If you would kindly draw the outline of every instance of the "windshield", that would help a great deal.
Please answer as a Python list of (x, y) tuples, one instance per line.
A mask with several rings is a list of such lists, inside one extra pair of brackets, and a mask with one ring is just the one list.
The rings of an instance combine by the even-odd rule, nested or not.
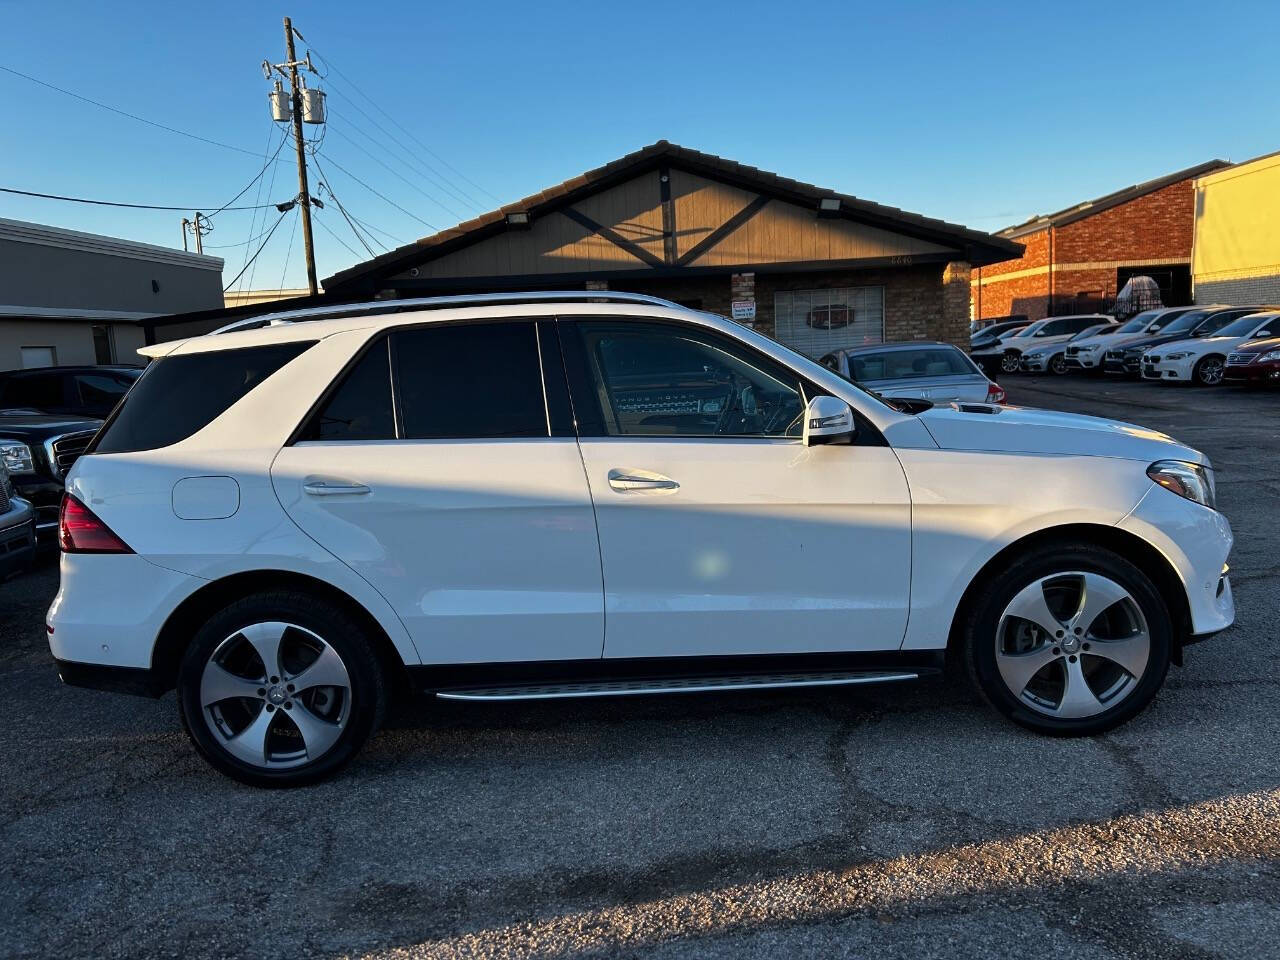
[(1099, 324), (1085, 329), (1071, 337), (1068, 342), (1085, 339), (1092, 336), (1104, 333), (1111, 332), (1109, 324)]
[(1254, 314), (1243, 316), (1224, 326), (1217, 331), (1218, 336), (1247, 336), (1257, 327), (1269, 320), (1274, 318), (1277, 314)]
[(1150, 321), (1152, 319), (1152, 315), (1144, 313), (1136, 316), (1127, 321), (1113, 332), (1118, 334), (1133, 333), (1141, 332)]
[(1170, 322), (1153, 328), (1152, 332), (1162, 330), (1166, 333), (1174, 333), (1189, 330), (1208, 315), (1207, 311), (1190, 311), (1177, 317)]
[(1007, 339), (1014, 339), (1031, 337), (1049, 321), (1043, 320), (1032, 324), (1024, 328)]

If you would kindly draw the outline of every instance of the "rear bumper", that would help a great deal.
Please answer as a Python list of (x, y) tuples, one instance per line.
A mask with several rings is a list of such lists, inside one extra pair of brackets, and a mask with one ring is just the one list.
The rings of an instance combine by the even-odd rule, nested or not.
[(12, 477), (18, 495), (28, 501), (34, 508), (38, 536), (43, 540), (55, 537), (58, 523), (61, 499), (64, 489), (62, 484), (45, 476)]
[(154, 674), (150, 668), (122, 667), (63, 660), (55, 658), (55, 664), (59, 677), (64, 684), (78, 687), (157, 698), (165, 692), (165, 686)]

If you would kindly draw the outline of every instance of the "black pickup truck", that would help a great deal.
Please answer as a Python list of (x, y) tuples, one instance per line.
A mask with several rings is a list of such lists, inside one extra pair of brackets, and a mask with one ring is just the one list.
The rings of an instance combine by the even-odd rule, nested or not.
[(56, 536), (59, 509), (66, 473), (85, 449), (101, 424), (99, 419), (59, 416), (32, 410), (0, 409), (0, 458), (8, 469), (17, 495), (31, 503), (36, 511), (37, 533), (41, 540)]

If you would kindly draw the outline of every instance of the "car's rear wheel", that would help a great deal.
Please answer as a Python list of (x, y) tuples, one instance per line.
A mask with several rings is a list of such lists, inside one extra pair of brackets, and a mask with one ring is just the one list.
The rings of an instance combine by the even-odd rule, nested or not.
[(183, 657), (178, 678), (178, 702), (183, 725), (200, 754), (218, 770), (242, 782), (259, 786), (295, 786), (315, 782), (334, 774), (352, 759), (380, 722), (385, 705), (385, 680), (380, 666), (359, 625), (344, 610), (322, 598), (291, 592), (272, 592), (247, 597), (217, 612), (201, 627)]
[(1196, 384), (1203, 386), (1215, 386), (1223, 383), (1225, 358), (1217, 355), (1209, 355), (1197, 362), (1193, 372), (1193, 379)]
[(1107, 731), (1136, 715), (1151, 701), (1167, 674), (1173, 637), (1169, 611), (1154, 584), (1138, 567), (1112, 551), (1087, 544), (1059, 544), (1024, 555), (995, 578), (973, 606), (963, 633), (965, 659), (978, 690), (998, 711), (1026, 728), (1053, 735), (1091, 735)]
[(1056, 354), (1049, 360), (1048, 368), (1053, 374), (1061, 376), (1067, 374), (1069, 370), (1065, 358), (1065, 354)]

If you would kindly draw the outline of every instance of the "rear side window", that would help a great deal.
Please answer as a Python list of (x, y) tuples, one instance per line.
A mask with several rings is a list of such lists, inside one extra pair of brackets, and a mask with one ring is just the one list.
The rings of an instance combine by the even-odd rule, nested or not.
[(406, 439), (548, 437), (548, 414), (543, 389), (536, 327), (533, 322), (499, 322), (435, 326), (396, 332), (391, 336), (395, 381), (399, 393), (402, 437)]
[(389, 338), (383, 338), (370, 347), (308, 424), (300, 440), (325, 441), (387, 440), (395, 438), (395, 428), (389, 360)]
[(310, 341), (277, 344), (165, 357), (155, 360), (128, 393), (98, 436), (90, 453), (121, 453), (161, 448), (184, 440), (203, 428), (278, 370), (314, 344)]

